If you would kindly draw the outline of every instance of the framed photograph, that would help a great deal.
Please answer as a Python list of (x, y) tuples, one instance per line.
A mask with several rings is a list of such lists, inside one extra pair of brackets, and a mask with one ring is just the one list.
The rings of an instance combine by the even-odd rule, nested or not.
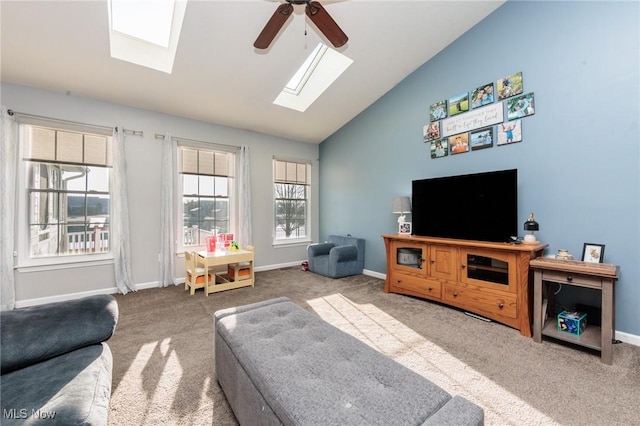
[(469, 111), (469, 96), (468, 92), (466, 92), (453, 97), (448, 100), (448, 112), (449, 116), (454, 116), (454, 115)]
[(527, 94), (512, 98), (507, 101), (507, 116), (508, 120), (513, 120), (518, 119), (532, 115), (535, 113), (534, 102), (534, 93), (532, 92)]
[(469, 133), (462, 133), (460, 134), (454, 135), (449, 138), (450, 154), (457, 154), (464, 153), (469, 151)]
[(448, 141), (445, 139), (439, 139), (431, 142), (431, 158), (439, 158), (444, 157), (448, 155)]
[(400, 224), (399, 225), (399, 234), (411, 234), (412, 230), (412, 226), (411, 222), (405, 222)]
[(494, 83), (490, 83), (479, 87), (472, 91), (471, 100), (471, 108), (474, 109), (483, 106), (487, 105), (494, 102)]
[(599, 263), (603, 263), (605, 245), (601, 244), (588, 243), (584, 243), (582, 257), (582, 261), (586, 262)]
[(523, 79), (522, 72), (519, 72), (500, 79), (496, 82), (497, 86), (498, 101), (505, 99), (509, 97), (518, 95), (523, 93)]
[(439, 121), (437, 122), (433, 122), (423, 127), (423, 135), (425, 143), (433, 140), (440, 139), (440, 125)]
[(517, 120), (509, 122), (503, 123), (497, 126), (498, 131), (497, 134), (497, 146), (514, 143), (522, 141), (522, 133), (521, 120)]
[(494, 134), (493, 129), (495, 128), (491, 127), (490, 128), (486, 128), (476, 131), (470, 132), (471, 149), (472, 151), (482, 149), (489, 148), (493, 146)]
[(431, 105), (430, 108), (430, 122), (438, 121), (447, 117), (447, 113), (446, 100), (443, 100), (438, 102)]

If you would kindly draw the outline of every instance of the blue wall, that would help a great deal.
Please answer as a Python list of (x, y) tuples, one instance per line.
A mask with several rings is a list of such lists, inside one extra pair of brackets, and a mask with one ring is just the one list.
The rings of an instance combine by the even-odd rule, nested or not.
[[(390, 213), (393, 196), (411, 195), (411, 181), (415, 179), (514, 168), (519, 170), (519, 222), (524, 223), (530, 211), (534, 211), (541, 228), (537, 239), (551, 244), (545, 254), (552, 254), (562, 247), (579, 258), (584, 242), (605, 244), (605, 262), (620, 265), (620, 278), (616, 287), (616, 330), (640, 336), (640, 317), (637, 310), (640, 300), (640, 239), (639, 62), (639, 2), (531, 2), (509, 1), (404, 80), (373, 105), (320, 145), (320, 240), (332, 233), (350, 233), (367, 239), (365, 269), (386, 273), (385, 254), (381, 234), (397, 232), (397, 215)], [(536, 113), (522, 121), (523, 142), (431, 160), (428, 145), (422, 142), (422, 127), (428, 122), (428, 105), (519, 71), (523, 71), (525, 92), (535, 92)]]

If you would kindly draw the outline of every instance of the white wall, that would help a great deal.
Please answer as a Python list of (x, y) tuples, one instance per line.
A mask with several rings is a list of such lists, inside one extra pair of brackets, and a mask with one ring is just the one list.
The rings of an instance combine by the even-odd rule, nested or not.
[[(158, 276), (161, 144), (154, 134), (169, 132), (172, 136), (237, 146), (246, 145), (250, 147), (253, 233), (257, 269), (269, 269), (277, 266), (294, 264), (306, 258), (306, 245), (278, 248), (272, 246), (273, 205), (272, 198), (272, 157), (276, 155), (312, 161), (313, 165), (311, 211), (311, 234), (314, 241), (318, 240), (318, 145), (299, 142), (265, 135), (245, 130), (219, 126), (148, 111), (10, 84), (1, 83), (1, 105), (15, 111), (76, 122), (110, 127), (117, 126), (145, 132), (143, 136), (126, 135), (126, 154), (130, 220), (133, 282), (140, 288), (157, 286)], [(18, 306), (91, 294), (112, 292), (115, 287), (112, 264), (96, 266), (55, 269), (48, 268), (32, 269), (19, 268), (16, 272), (16, 302)], [(176, 256), (176, 276), (183, 277), (183, 258)]]

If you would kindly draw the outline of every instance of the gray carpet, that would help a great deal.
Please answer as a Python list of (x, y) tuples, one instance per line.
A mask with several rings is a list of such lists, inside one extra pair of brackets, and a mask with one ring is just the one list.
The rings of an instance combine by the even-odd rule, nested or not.
[(640, 347), (623, 343), (614, 346), (614, 363), (611, 367), (600, 362), (599, 353), (548, 340), (538, 344), (520, 335), (518, 331), (496, 323), (487, 323), (467, 316), (455, 309), (411, 297), (383, 293), (383, 280), (361, 275), (333, 280), (294, 268), (256, 272), (256, 286), (212, 294), (206, 297), (200, 289), (192, 297), (181, 286), (146, 290), (118, 296), (120, 318), (115, 334), (109, 342), (114, 358), (114, 375), (109, 417), (109, 425), (237, 425), (236, 421), (215, 378), (213, 355), (213, 313), (219, 309), (285, 296), (434, 382), (452, 394), (459, 394), (484, 407), (487, 425), (640, 425)]

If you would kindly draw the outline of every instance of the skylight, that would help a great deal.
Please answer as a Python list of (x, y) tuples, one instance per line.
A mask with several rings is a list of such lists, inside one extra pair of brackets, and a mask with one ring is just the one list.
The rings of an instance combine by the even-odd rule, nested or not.
[(353, 60), (321, 43), (319, 43), (278, 96), (273, 103), (282, 106), (303, 112), (353, 63)]
[(136, 64), (168, 73), (171, 73), (186, 7), (187, 0), (109, 0), (110, 45), (112, 57)]
[(318, 63), (322, 58), (328, 47), (320, 42), (287, 84), (284, 89), (286, 92), (298, 95), (304, 86), (304, 85), (313, 72)]

